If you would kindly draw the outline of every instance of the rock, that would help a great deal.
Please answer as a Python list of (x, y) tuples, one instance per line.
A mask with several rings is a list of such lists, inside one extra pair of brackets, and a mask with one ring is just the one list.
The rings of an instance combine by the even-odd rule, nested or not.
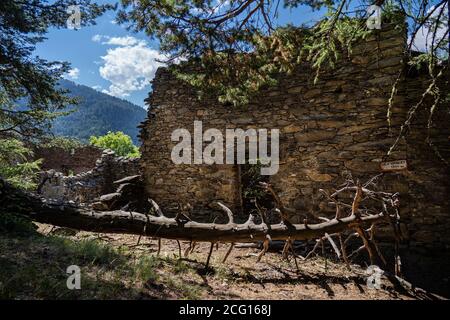
[(135, 175), (131, 176), (128, 176), (119, 180), (114, 181), (113, 184), (118, 184), (118, 185), (126, 183), (136, 183), (140, 181), (141, 177), (141, 175)]
[(210, 121), (209, 123), (213, 125), (226, 125), (227, 123), (228, 122), (224, 119), (220, 118), (219, 119), (215, 119)]
[(78, 231), (73, 229), (62, 227), (58, 227), (54, 229), (51, 232), (52, 235), (69, 236), (74, 236), (76, 235)]
[(352, 59), (352, 63), (360, 65), (364, 65), (369, 63), (370, 62), (370, 58), (366, 56), (357, 56)]
[(354, 154), (351, 152), (346, 151), (343, 151), (339, 152), (337, 157), (340, 158), (346, 158), (350, 159), (354, 157)]
[(101, 202), (95, 202), (93, 203), (92, 204), (92, 209), (100, 211), (106, 211), (108, 210), (108, 206), (105, 203)]
[(371, 124), (367, 125), (363, 125), (347, 126), (338, 130), (338, 135), (344, 135), (355, 132), (366, 130), (371, 128), (375, 128), (380, 126), (376, 124)]
[(313, 188), (307, 187), (305, 188), (300, 188), (300, 190), (303, 196), (304, 195), (309, 195), (313, 194)]
[(316, 171), (312, 170), (306, 170), (306, 173), (309, 178), (314, 181), (319, 182), (327, 182), (333, 180), (333, 178), (331, 175), (327, 174), (322, 174)]
[(283, 120), (279, 120), (275, 123), (279, 126), (284, 126), (288, 125), (293, 121)]
[(115, 201), (121, 197), (121, 193), (115, 192), (116, 193), (105, 194), (107, 195), (102, 195), (100, 198), (100, 202), (106, 203)]
[(297, 87), (292, 87), (288, 89), (288, 93), (294, 94), (297, 93), (302, 93), (300, 92), (304, 91), (304, 87), (303, 86), (299, 86)]
[(295, 139), (300, 143), (305, 143), (314, 142), (333, 139), (336, 135), (336, 131), (316, 130), (312, 130), (307, 132), (303, 132), (295, 134)]
[(125, 183), (123, 184), (122, 184), (117, 188), (116, 192), (121, 194), (125, 194), (132, 193), (136, 188), (136, 186), (134, 184), (130, 183)]
[(385, 96), (385, 98), (381, 97), (372, 97), (374, 98), (370, 98), (364, 103), (368, 106), (387, 106), (389, 101), (388, 100)]
[(345, 110), (349, 110), (356, 109), (356, 103), (354, 102), (343, 102), (341, 103), (336, 103), (331, 106), (334, 109)]
[(380, 171), (379, 167), (379, 163), (375, 162), (358, 160), (354, 159), (355, 160), (345, 161), (345, 167), (352, 171), (363, 172), (376, 172)]
[(314, 98), (312, 97), (319, 96), (322, 92), (322, 90), (318, 89), (311, 89), (309, 90), (303, 95), (305, 99)]
[[(301, 219), (302, 212), (316, 213), (319, 209), (328, 210), (327, 201), (317, 198), (319, 188), (329, 191), (338, 187), (351, 173), (354, 178), (364, 182), (379, 173), (379, 163), (393, 143), (409, 108), (420, 95), (424, 82), (418, 77), (402, 78), (394, 105), (391, 133), (386, 120), (386, 109), (391, 91), (390, 86), (403, 68), (401, 46), (405, 42), (401, 30), (393, 30), (386, 40), (374, 35), (371, 42), (363, 41), (355, 45), (351, 57), (340, 60), (333, 69), (322, 69), (318, 83), (312, 83), (310, 65), (306, 62), (288, 76), (280, 75), (278, 84), (261, 90), (244, 108), (233, 108), (226, 104), (218, 104), (215, 97), (207, 98), (203, 101), (197, 101), (195, 93), (175, 80), (169, 72), (163, 74), (167, 78), (155, 77), (154, 90), (150, 98), (156, 118), (150, 117), (142, 128), (143, 139), (141, 165), (145, 187), (141, 185), (143, 202), (150, 197), (165, 209), (179, 202), (190, 203), (196, 208), (195, 215), (210, 203), (220, 200), (232, 206), (240, 203), (240, 195), (237, 189), (238, 173), (237, 166), (225, 165), (229, 170), (218, 165), (176, 165), (170, 161), (170, 152), (173, 146), (170, 136), (174, 128), (186, 128), (192, 133), (192, 123), (197, 118), (202, 120), (204, 128), (217, 128), (222, 131), (228, 128), (280, 128), (280, 171), (269, 179), (289, 207), (299, 198), (305, 202), (298, 211)], [(440, 173), (441, 168), (433, 163), (428, 163), (427, 150), (423, 156), (419, 141), (425, 142), (423, 136), (408, 135), (398, 146), (392, 156), (413, 161), (410, 171), (385, 174), (382, 186), (390, 191), (401, 192), (402, 217), (408, 222), (423, 219), (423, 215), (441, 219), (448, 228), (448, 215), (448, 188), (443, 191), (434, 189), (433, 185), (444, 185), (440, 180), (448, 177)], [(134, 181), (121, 181), (116, 185), (123, 196), (120, 200), (128, 204), (129, 200), (141, 196), (130, 186)], [(445, 143), (450, 135), (446, 132), (438, 141)], [(187, 106), (191, 111), (181, 114), (177, 111)], [(441, 208), (431, 209), (429, 203), (439, 204)], [(416, 206), (418, 212), (413, 216), (411, 212)], [(436, 113), (436, 129), (440, 119)], [(105, 165), (105, 173), (109, 172), (109, 166)], [(241, 176), (248, 168), (242, 167)], [(377, 48), (390, 48), (380, 52)], [(421, 116), (416, 120), (427, 120)]]
[(301, 131), (302, 129), (302, 127), (295, 125), (290, 125), (283, 128), (283, 130), (284, 133), (296, 133)]
[(233, 119), (232, 118), (231, 123), (236, 124), (252, 124), (254, 121), (254, 119), (249, 117), (242, 117), (240, 118)]
[(322, 120), (317, 122), (320, 128), (326, 128), (324, 129), (335, 128), (339, 128), (347, 124), (346, 123), (346, 122), (338, 120)]

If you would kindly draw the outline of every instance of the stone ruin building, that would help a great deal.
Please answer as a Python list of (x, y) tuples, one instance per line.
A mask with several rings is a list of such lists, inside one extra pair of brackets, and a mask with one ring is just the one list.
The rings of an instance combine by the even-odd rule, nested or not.
[[(450, 260), (447, 251), (450, 245), (450, 170), (428, 144), (426, 125), (430, 113), (429, 103), (418, 110), (408, 134), (388, 158), (387, 152), (395, 140), (410, 107), (417, 103), (429, 84), (422, 73), (412, 70), (405, 59), (406, 33), (386, 25), (383, 30), (355, 46), (350, 57), (341, 61), (334, 69), (323, 71), (317, 83), (313, 84), (314, 72), (307, 63), (302, 65), (290, 75), (280, 75), (278, 85), (264, 89), (248, 106), (239, 108), (218, 103), (216, 98), (199, 100), (194, 89), (179, 80), (164, 67), (157, 70), (150, 97), (146, 100), (149, 106), (148, 117), (141, 125), (141, 159), (127, 159), (115, 156), (112, 152), (89, 148), (65, 156), (61, 151), (41, 150), (39, 157), (45, 158), (44, 169), (57, 169), (43, 172), (38, 192), (52, 201), (70, 201), (91, 206), (98, 210), (128, 208), (126, 201), (116, 204), (123, 194), (146, 202), (147, 197), (155, 200), (166, 214), (170, 215), (181, 210), (192, 215), (195, 220), (212, 221), (224, 216), (215, 203), (219, 200), (233, 210), (237, 217), (248, 217), (243, 192), (246, 186), (245, 177), (248, 166), (237, 164), (173, 164), (170, 154), (177, 143), (170, 138), (175, 129), (184, 128), (193, 133), (194, 121), (202, 121), (203, 132), (210, 128), (222, 130), (240, 128), (246, 130), (252, 128), (280, 129), (280, 160), (278, 173), (266, 178), (276, 191), (284, 204), (298, 213), (289, 218), (294, 222), (302, 222), (305, 217), (325, 213), (334, 214), (334, 209), (320, 193), (319, 189), (330, 190), (338, 188), (348, 176), (365, 181), (382, 173), (381, 188), (386, 191), (400, 193), (402, 230), (408, 248), (418, 248), (418, 254), (408, 249), (402, 253), (402, 261), (409, 261), (407, 273), (421, 282), (443, 287), (442, 277), (448, 277)], [(450, 159), (450, 118), (448, 112), (436, 111), (431, 134), (433, 145), (439, 149), (443, 158)], [(393, 102), (391, 128), (387, 121), (388, 102), (392, 85), (400, 74), (398, 91)], [(437, 264), (442, 272), (429, 273)]]
[(103, 195), (114, 194), (120, 184), (113, 183), (127, 177), (139, 175), (140, 170), (138, 158), (131, 159), (116, 156), (114, 152), (110, 150), (102, 150), (93, 146), (85, 146), (70, 151), (59, 148), (43, 148), (36, 150), (35, 155), (36, 159), (44, 159), (42, 167), (44, 171), (40, 173), (40, 182), (37, 189), (37, 193), (50, 201), (59, 203), (68, 202), (85, 205), (98, 202)]
[[(400, 193), (402, 226), (409, 244), (430, 248), (448, 248), (450, 241), (449, 169), (426, 142), (429, 107), (420, 108), (411, 126), (410, 132), (388, 158), (387, 151), (394, 142), (410, 107), (416, 103), (427, 86), (424, 75), (410, 69), (403, 55), (406, 43), (406, 33), (386, 25), (383, 30), (354, 47), (350, 58), (344, 59), (333, 69), (322, 73), (317, 84), (313, 83), (313, 70), (306, 64), (301, 65), (292, 75), (279, 75), (279, 85), (261, 90), (260, 94), (246, 107), (235, 107), (218, 103), (215, 98), (199, 100), (194, 90), (171, 74), (166, 68), (158, 69), (153, 84), (153, 89), (147, 101), (149, 105), (148, 119), (141, 124), (141, 160), (116, 157), (112, 151), (102, 151), (94, 147), (84, 147), (69, 154), (63, 150), (37, 150), (36, 155), (44, 161), (39, 193), (52, 200), (90, 204), (98, 202), (102, 195), (116, 193), (118, 187), (113, 181), (142, 174), (146, 197), (154, 199), (167, 214), (187, 209), (199, 220), (211, 221), (222, 214), (216, 205), (217, 201), (223, 202), (237, 214), (247, 217), (243, 195), (247, 166), (238, 164), (173, 164), (170, 153), (177, 142), (172, 141), (171, 134), (175, 129), (184, 128), (192, 132), (194, 121), (202, 121), (203, 132), (210, 128), (224, 129), (275, 128), (280, 130), (280, 160), (278, 173), (267, 178), (286, 206), (299, 213), (289, 218), (294, 222), (302, 222), (306, 216), (333, 210), (318, 190), (332, 190), (342, 184), (349, 175), (364, 182), (383, 172), (382, 188), (387, 191)], [(437, 111), (433, 118), (432, 141), (446, 160), (450, 158), (449, 140), (450, 136), (449, 113)], [(387, 122), (388, 101), (392, 85), (403, 71), (393, 104), (391, 128)]]
[[(197, 217), (212, 221), (216, 201), (220, 200), (236, 213), (243, 212), (243, 166), (224, 164), (174, 164), (171, 159), (171, 150), (177, 143), (170, 140), (174, 129), (185, 128), (193, 133), (194, 121), (202, 121), (203, 129), (216, 128), (223, 131), (227, 128), (278, 128), (280, 132), (280, 165), (278, 173), (268, 178), (284, 203), (300, 214), (290, 218), (295, 222), (303, 221), (305, 213), (313, 214), (320, 211), (334, 210), (320, 194), (319, 189), (331, 190), (342, 184), (348, 174), (363, 181), (383, 172), (382, 186), (386, 191), (400, 192), (402, 227), (410, 244), (428, 247), (446, 247), (450, 245), (449, 169), (434, 153), (426, 140), (427, 132), (422, 129), (428, 118), (429, 108), (421, 108), (406, 139), (402, 139), (394, 153), (387, 157), (387, 152), (394, 141), (410, 107), (418, 101), (427, 84), (422, 74), (410, 70), (404, 57), (407, 33), (389, 26), (355, 46), (350, 59), (344, 59), (333, 69), (322, 73), (317, 83), (313, 84), (314, 72), (307, 63), (302, 65), (293, 74), (279, 76), (279, 85), (264, 89), (248, 106), (239, 108), (218, 103), (215, 98), (199, 100), (193, 89), (179, 80), (165, 68), (158, 69), (148, 101), (149, 111), (147, 120), (141, 124), (141, 167), (147, 193), (168, 213), (188, 206)], [(433, 144), (443, 150), (445, 158), (449, 159), (449, 114), (437, 113), (434, 117)], [(386, 115), (392, 86), (401, 71), (408, 71), (402, 73), (397, 94), (393, 102), (391, 128), (389, 128)]]

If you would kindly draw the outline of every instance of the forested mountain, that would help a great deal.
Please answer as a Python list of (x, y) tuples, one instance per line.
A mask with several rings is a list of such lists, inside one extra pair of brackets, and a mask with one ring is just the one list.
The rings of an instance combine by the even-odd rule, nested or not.
[(57, 118), (54, 122), (53, 130), (55, 134), (65, 136), (77, 138), (83, 141), (87, 141), (91, 135), (103, 135), (110, 131), (121, 131), (132, 137), (134, 144), (139, 144), (137, 136), (139, 132), (137, 127), (142, 120), (146, 117), (146, 110), (129, 102), (97, 91), (87, 86), (77, 84), (68, 80), (61, 80), (60, 85), (64, 88), (70, 90), (69, 95), (79, 97), (80, 101), (78, 105), (70, 108), (69, 110), (76, 110), (70, 114)]

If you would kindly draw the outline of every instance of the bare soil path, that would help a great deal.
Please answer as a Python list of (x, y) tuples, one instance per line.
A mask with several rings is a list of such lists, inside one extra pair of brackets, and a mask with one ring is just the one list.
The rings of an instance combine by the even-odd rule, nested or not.
[[(205, 270), (204, 266), (210, 247), (209, 243), (198, 243), (188, 257), (184, 257), (184, 251), (189, 247), (189, 243), (181, 242), (181, 250), (183, 258), (179, 259), (180, 248), (175, 240), (162, 240), (161, 252), (157, 257), (158, 243), (157, 239), (141, 238), (133, 235), (97, 234), (86, 232), (72, 232), (68, 230), (40, 224), (38, 231), (42, 234), (51, 235), (60, 234), (76, 243), (94, 240), (113, 247), (127, 256), (129, 260), (138, 264), (147, 259), (151, 259), (151, 268), (144, 277), (121, 277), (119, 281), (124, 290), (118, 292), (116, 298), (133, 299), (137, 298), (170, 299), (190, 298), (195, 299), (361, 299), (433, 299), (438, 298), (421, 290), (411, 290), (393, 283), (383, 275), (381, 289), (368, 288), (366, 269), (354, 264), (349, 271), (344, 264), (317, 256), (305, 261), (299, 260), (299, 273), (292, 259), (286, 262), (278, 252), (268, 252), (259, 263), (255, 262), (260, 249), (236, 245), (225, 263), (221, 262), (228, 249), (228, 245), (222, 244), (214, 246), (209, 269)], [(98, 278), (106, 282), (109, 274), (103, 273), (99, 270), (90, 270)], [(129, 294), (125, 288), (133, 289), (133, 294)]]

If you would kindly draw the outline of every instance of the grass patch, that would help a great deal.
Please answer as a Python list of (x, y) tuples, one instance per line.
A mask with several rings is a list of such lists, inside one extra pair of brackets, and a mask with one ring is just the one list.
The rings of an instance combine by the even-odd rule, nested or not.
[(23, 216), (19, 214), (7, 212), (0, 212), (0, 233), (6, 234), (10, 234), (18, 236), (27, 236), (36, 234), (36, 226), (28, 218)]
[(166, 265), (170, 267), (175, 274), (184, 274), (193, 271), (193, 268), (187, 263), (181, 259), (168, 256), (160, 258)]
[(142, 257), (138, 260), (133, 269), (133, 273), (135, 277), (141, 281), (145, 282), (150, 281), (155, 282), (158, 278), (158, 274), (157, 276), (156, 269), (158, 268), (163, 264), (160, 258), (153, 256), (145, 256), (147, 257)]
[[(126, 249), (118, 249), (96, 239), (82, 239), (77, 241), (61, 236), (44, 236), (31, 229), (13, 226), (14, 232), (0, 233), (0, 299), (121, 299), (162, 298), (166, 297), (171, 293), (178, 297), (190, 299), (195, 299), (201, 296), (201, 287), (187, 283), (179, 275), (189, 272), (191, 268), (188, 264), (177, 259), (161, 258), (153, 255), (137, 257), (126, 253)], [(76, 265), (80, 267), (81, 275), (81, 290), (68, 290), (67, 285), (68, 275), (66, 271), (69, 265)], [(149, 283), (158, 284), (150, 287)]]
[(73, 257), (74, 264), (78, 263), (90, 265), (95, 265), (102, 266), (108, 269), (122, 266), (126, 263), (127, 257), (122, 250), (114, 248), (104, 243), (94, 239), (83, 239), (78, 241), (74, 241), (60, 236), (51, 236), (40, 239), (45, 243), (50, 243), (62, 253), (69, 258)]
[(228, 268), (222, 265), (221, 265), (217, 267), (216, 268), (216, 272), (215, 277), (221, 280), (234, 281), (235, 279), (236, 274), (233, 272)]
[(175, 278), (169, 277), (166, 281), (167, 286), (174, 291), (180, 296), (180, 299), (193, 300), (195, 300), (200, 299), (203, 289), (200, 285), (194, 284), (192, 284), (182, 279)]
[[(84, 240), (77, 242), (67, 239), (53, 236), (49, 237), (34, 235), (26, 237), (14, 237), (9, 234), (0, 236), (0, 299), (26, 299), (30, 298), (45, 299), (115, 298), (118, 290), (126, 291), (128, 295), (134, 296), (135, 292), (126, 288), (121, 278), (129, 272), (130, 267), (126, 264), (127, 258), (114, 249), (94, 240)], [(76, 265), (80, 267), (81, 273), (81, 290), (68, 290), (66, 283), (69, 275), (66, 271), (69, 265)]]
[[(42, 235), (36, 231), (36, 226), (28, 219), (19, 215), (0, 213), (0, 299), (109, 299), (164, 298), (168, 296), (174, 296), (187, 299), (199, 299), (204, 288), (192, 281), (183, 279), (183, 275), (192, 272), (193, 268), (186, 262), (175, 258), (167, 257), (158, 257), (154, 255), (138, 256), (131, 254), (124, 246), (118, 249), (100, 240), (85, 238), (78, 240), (74, 240), (64, 235)], [(68, 290), (67, 285), (68, 276), (67, 268), (72, 265), (79, 266), (81, 273), (81, 290)]]

